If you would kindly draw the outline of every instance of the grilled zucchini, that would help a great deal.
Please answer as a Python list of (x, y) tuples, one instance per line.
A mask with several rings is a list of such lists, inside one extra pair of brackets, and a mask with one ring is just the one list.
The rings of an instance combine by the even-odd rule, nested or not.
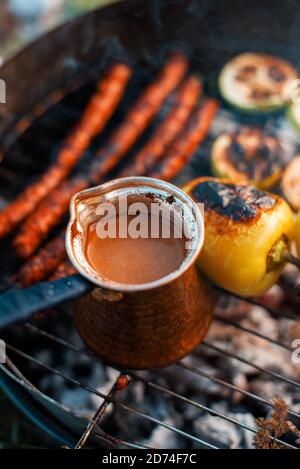
[(244, 183), (251, 183), (262, 189), (267, 189), (273, 186), (281, 176), (283, 163), (283, 149), (278, 139), (268, 135), (256, 129), (244, 128), (240, 133), (220, 135), (215, 141), (212, 147), (211, 160), (212, 171), (214, 175), (223, 178), (233, 178), (238, 181)]
[(282, 59), (271, 55), (260, 53), (249, 53), (251, 52), (238, 55), (228, 62), (223, 68), (219, 76), (219, 87), (222, 97), (231, 105), (245, 112), (267, 112), (276, 110), (286, 105), (289, 100), (294, 79), (297, 79), (297, 72), (289, 63)]

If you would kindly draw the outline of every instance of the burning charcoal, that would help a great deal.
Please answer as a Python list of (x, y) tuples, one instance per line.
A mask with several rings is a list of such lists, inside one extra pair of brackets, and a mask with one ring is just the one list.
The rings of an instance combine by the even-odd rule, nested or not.
[(281, 282), (283, 286), (284, 292), (285, 290), (285, 286), (293, 287), (294, 286), (299, 282), (300, 278), (299, 272), (297, 268), (291, 264), (288, 264), (281, 275)]
[(91, 417), (92, 415), (91, 411), (92, 407), (91, 399), (89, 393), (80, 388), (75, 388), (73, 389), (65, 389), (60, 398), (60, 402), (70, 408), (75, 410), (76, 414), (83, 417), (87, 417), (87, 416)]
[(300, 323), (292, 320), (286, 319), (281, 319), (279, 323), (279, 330), (281, 342), (285, 343), (286, 345), (290, 347), (291, 346), (291, 342), (295, 339), (300, 339)]
[[(194, 373), (184, 368), (173, 367), (166, 368), (163, 373), (166, 378), (169, 387), (182, 395), (193, 395), (198, 397), (195, 400), (205, 404), (206, 396), (220, 396), (224, 397), (228, 396), (228, 391), (222, 386), (200, 375)], [(183, 363), (189, 366), (194, 367), (213, 377), (221, 377), (221, 375), (216, 368), (209, 364), (203, 357), (203, 349), (201, 348), (183, 360)], [(180, 373), (181, 379), (178, 381), (178, 373)]]
[[(252, 334), (237, 330), (230, 326), (214, 323), (210, 330), (208, 338), (210, 342), (219, 347), (235, 354), (266, 369), (272, 370), (299, 380), (299, 367), (292, 362), (290, 352), (268, 342)], [(240, 324), (253, 330), (277, 340), (279, 339), (279, 322), (272, 318), (262, 308), (253, 307), (250, 314), (243, 319)], [(259, 374), (258, 370), (235, 359), (220, 354), (212, 350), (205, 350), (205, 355), (216, 360), (217, 366), (224, 370), (227, 370), (229, 381), (234, 382), (235, 378), (241, 374), (247, 376), (247, 381), (244, 381), (244, 389), (248, 390), (246, 384), (250, 377)]]
[[(248, 384), (247, 377), (243, 374), (238, 371), (238, 372), (233, 375), (232, 378), (232, 384), (239, 388), (240, 389), (247, 391), (248, 389)], [(234, 390), (233, 394), (232, 399), (234, 403), (239, 403), (245, 397), (239, 392)]]
[[(299, 412), (300, 408), (300, 390), (298, 390), (286, 383), (277, 381), (272, 381), (266, 378), (260, 377), (251, 381), (249, 385), (249, 390), (257, 395), (258, 395), (269, 401), (273, 402), (276, 396), (283, 396), (289, 408), (295, 411), (295, 412)], [(270, 407), (263, 404), (259, 404), (260, 407), (263, 408), (266, 413), (270, 412)]]
[(258, 298), (258, 301), (268, 307), (271, 308), (279, 310), (283, 302), (284, 298), (285, 295), (283, 290), (282, 287), (276, 284), (272, 286), (270, 290), (263, 295)]
[(278, 338), (278, 324), (276, 320), (272, 318), (266, 310), (260, 307), (256, 306), (252, 306), (251, 310), (249, 315), (244, 316), (240, 323), (242, 326), (253, 329), (260, 332), (262, 334), (274, 339)]
[[(104, 380), (99, 379), (98, 369), (93, 369), (93, 380), (94, 384), (93, 386), (98, 392), (103, 394), (108, 395), (111, 389), (119, 375), (119, 372), (111, 368), (103, 367), (103, 371), (106, 375), (106, 379)], [(96, 394), (90, 394), (91, 404), (92, 404), (91, 409), (93, 409), (93, 415), (97, 411), (99, 407), (103, 404), (104, 400), (103, 398)], [(109, 405), (105, 412), (105, 418), (113, 412), (113, 406)]]
[[(165, 421), (173, 415), (173, 411), (170, 410), (169, 399), (165, 395), (145, 386), (143, 382), (134, 382), (124, 392), (119, 395), (118, 400), (125, 403), (128, 406), (141, 412), (149, 415), (161, 421)], [(145, 419), (139, 417), (119, 407), (114, 407), (114, 411), (109, 423), (117, 428), (119, 436), (123, 438), (129, 438), (136, 441), (149, 441), (152, 433), (157, 426), (158, 425)]]
[[(285, 374), (287, 369), (286, 365), (289, 358), (288, 354), (278, 349), (270, 344), (267, 345), (262, 339), (256, 338), (242, 338), (240, 335), (239, 338), (236, 342), (235, 340), (237, 353), (245, 359), (253, 362), (261, 367), (279, 372)], [(257, 370), (245, 364), (240, 363), (238, 366), (244, 374), (250, 375), (257, 374)]]
[[(142, 441), (142, 443), (153, 448), (162, 449), (177, 449), (186, 448), (186, 443), (182, 437), (174, 432), (166, 428), (161, 426), (157, 426), (153, 431), (150, 436), (150, 437)], [(174, 425), (174, 421), (171, 419), (166, 419), (165, 423), (172, 425)]]
[[(54, 386), (55, 390), (55, 395), (54, 397), (72, 409), (76, 412), (79, 411), (81, 415), (91, 418), (103, 401), (102, 397), (90, 393), (82, 388), (80, 388), (67, 381), (61, 380), (60, 385)], [(88, 362), (88, 358), (84, 356), (77, 356), (76, 362), (74, 362), (74, 353), (72, 357), (69, 355), (66, 360), (69, 364), (64, 366), (64, 369), (68, 375), (75, 377), (81, 381), (81, 382), (105, 393), (107, 386), (106, 387), (107, 378), (102, 365), (97, 363), (92, 368)], [(99, 387), (99, 383), (103, 383), (103, 385)], [(83, 373), (78, 373), (81, 369)]]
[[(200, 417), (194, 423), (194, 427), (195, 433), (201, 438), (219, 447), (235, 449), (242, 448), (250, 448), (253, 437), (252, 432), (243, 429), (221, 418), (206, 414)], [(211, 406), (214, 410), (219, 411), (233, 418), (249, 425), (255, 427), (255, 419), (251, 414), (247, 413), (244, 414), (240, 413), (235, 414), (229, 411), (227, 403), (223, 401), (219, 404), (214, 404)]]
[[(241, 444), (241, 436), (238, 431), (234, 426), (227, 422), (222, 419), (214, 417), (210, 415), (205, 416), (200, 418), (194, 423), (195, 430), (197, 435), (202, 439), (212, 444), (218, 445), (223, 448), (239, 448)], [(198, 444), (194, 443), (193, 446), (199, 448)]]
[(236, 319), (240, 319), (244, 317), (248, 314), (252, 307), (249, 303), (240, 300), (235, 298), (228, 295), (221, 295), (218, 300), (216, 308), (215, 313), (225, 319), (235, 320)]

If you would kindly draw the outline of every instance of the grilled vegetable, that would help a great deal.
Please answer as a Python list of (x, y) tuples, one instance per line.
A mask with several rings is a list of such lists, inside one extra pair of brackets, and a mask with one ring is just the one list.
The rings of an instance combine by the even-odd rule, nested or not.
[(295, 240), (298, 257), (300, 258), (300, 212), (299, 210), (297, 217), (295, 227)]
[(267, 189), (273, 186), (278, 180), (282, 172), (283, 154), (283, 149), (277, 138), (265, 134), (257, 129), (244, 128), (240, 133), (220, 135), (215, 141), (212, 147), (211, 163), (212, 167), (212, 172), (217, 176), (223, 178), (233, 178), (240, 182), (247, 183), (252, 183), (258, 187), (263, 189)]
[(276, 281), (285, 264), (294, 232), (294, 225), (293, 214), (287, 203), (278, 196), (264, 192), (250, 185), (244, 184), (235, 184), (232, 180), (211, 178), (199, 178), (188, 184), (185, 189), (195, 201), (204, 203), (205, 231), (205, 242), (198, 261), (200, 269), (214, 281), (222, 287), (234, 293), (245, 296), (261, 295), (269, 289)]
[(242, 111), (251, 112), (262, 112), (275, 110), (284, 106), (289, 101), (293, 81), (297, 78), (296, 70), (288, 63), (282, 59), (271, 55), (260, 53), (244, 53), (235, 57), (224, 66), (219, 77), (219, 85), (220, 91), (223, 97), (228, 103)]
[(281, 188), (284, 195), (288, 201), (294, 209), (299, 210), (300, 208), (300, 156), (297, 156), (289, 163), (284, 172), (282, 177)]
[(288, 109), (288, 117), (289, 117), (291, 122), (298, 132), (300, 132), (300, 104), (299, 102), (295, 102), (290, 105)]

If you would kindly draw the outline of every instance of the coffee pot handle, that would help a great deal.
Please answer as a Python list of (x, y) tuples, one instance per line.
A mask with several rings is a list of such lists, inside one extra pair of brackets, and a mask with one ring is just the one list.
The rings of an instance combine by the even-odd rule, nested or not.
[(0, 329), (14, 324), (20, 322), (24, 322), (30, 319), (36, 313), (42, 310), (55, 307), (63, 302), (72, 300), (84, 295), (90, 291), (92, 286), (88, 281), (79, 275), (74, 275), (51, 282), (42, 282), (28, 288), (22, 289), (13, 288), (0, 295)]

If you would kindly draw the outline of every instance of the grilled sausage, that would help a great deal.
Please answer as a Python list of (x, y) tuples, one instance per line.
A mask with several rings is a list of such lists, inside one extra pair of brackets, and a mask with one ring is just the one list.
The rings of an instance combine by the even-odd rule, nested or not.
[(52, 281), (53, 281), (67, 276), (76, 274), (78, 272), (77, 271), (73, 265), (67, 259), (59, 264), (53, 275), (48, 279)]
[(58, 155), (56, 163), (36, 182), (24, 190), (15, 200), (8, 204), (0, 214), (0, 238), (8, 234), (31, 213), (40, 201), (64, 179), (68, 175), (82, 155), (95, 135), (100, 132), (111, 116), (122, 96), (131, 73), (130, 69), (127, 65), (121, 64), (115, 64), (111, 69), (106, 77), (98, 84), (97, 91), (88, 104), (78, 124), (65, 141)]
[(186, 72), (188, 65), (187, 59), (181, 54), (174, 54), (160, 72), (156, 80), (149, 85), (128, 113), (126, 118), (123, 123), (113, 134), (106, 145), (100, 150), (97, 156), (97, 160), (93, 162), (91, 170), (91, 184), (97, 184), (110, 171), (115, 167), (132, 146), (147, 127), (155, 115), (157, 114), (165, 100), (169, 95), (178, 85)]
[(61, 234), (50, 241), (34, 256), (22, 267), (18, 273), (17, 278), (18, 283), (23, 287), (27, 287), (42, 280), (43, 279), (48, 277), (67, 256), (65, 248), (65, 229)]
[(208, 99), (202, 106), (197, 108), (190, 120), (186, 128), (178, 137), (168, 151), (162, 163), (158, 169), (153, 170), (150, 174), (153, 177), (159, 178), (168, 181), (175, 177), (186, 163), (193, 155), (197, 147), (204, 139), (207, 135), (216, 112), (218, 108), (218, 102), (214, 99)]
[(32, 255), (49, 232), (51, 228), (58, 223), (67, 210), (69, 202), (73, 194), (87, 187), (91, 184), (98, 184), (107, 173), (115, 167), (121, 158), (125, 156), (128, 150), (135, 142), (149, 124), (152, 118), (156, 115), (165, 99), (178, 85), (186, 71), (188, 63), (185, 57), (180, 54), (175, 54), (162, 69), (157, 79), (148, 86), (131, 109), (124, 120), (97, 155), (89, 170), (89, 174), (80, 180), (73, 180), (66, 184), (62, 184), (42, 202), (24, 224), (14, 241), (14, 246), (18, 255), (22, 258), (27, 258)]
[(14, 239), (13, 244), (15, 250), (19, 257), (26, 259), (32, 256), (37, 248), (46, 237), (53, 226), (60, 221), (62, 217), (68, 210), (70, 200), (75, 193), (84, 189), (87, 187), (86, 181), (83, 179), (77, 179), (71, 182), (66, 181), (60, 184), (55, 190), (51, 192), (49, 196), (42, 201), (34, 212), (24, 224), (19, 233)]
[(167, 116), (160, 125), (149, 140), (137, 154), (132, 164), (128, 166), (122, 171), (121, 176), (140, 175), (144, 174), (158, 162), (169, 145), (183, 129), (189, 117), (199, 98), (202, 88), (201, 82), (195, 77), (189, 77), (184, 83), (180, 89), (176, 99)]

